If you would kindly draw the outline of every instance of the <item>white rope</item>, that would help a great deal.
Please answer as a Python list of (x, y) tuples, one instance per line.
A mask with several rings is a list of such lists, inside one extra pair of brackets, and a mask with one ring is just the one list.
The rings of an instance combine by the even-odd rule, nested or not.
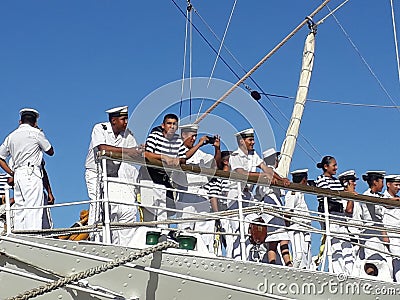
[(170, 248), (177, 248), (177, 242), (167, 241), (156, 245), (130, 254), (98, 266), (89, 269), (76, 274), (64, 277), (40, 287), (34, 288), (30, 290), (18, 295), (14, 297), (8, 298), (8, 300), (27, 300), (52, 291), (71, 283), (102, 273), (138, 259), (158, 251), (161, 251)]
[(396, 57), (397, 65), (398, 79), (400, 84), (400, 67), (399, 56), (398, 45), (397, 34), (395, 18), (394, 8), (393, 4), (393, 0), (390, 0), (391, 8), (392, 21), (393, 31), (395, 46)]
[[(190, 25), (190, 32), (189, 37), (190, 41), (189, 48), (190, 46), (189, 55), (189, 97), (190, 105), (192, 100), (191, 98), (192, 86), (192, 69), (193, 51), (193, 33), (192, 10), (189, 11)], [(190, 110), (189, 112), (190, 119), (191, 121), (191, 116), (192, 112)]]
[(215, 69), (217, 64), (218, 59), (220, 55), (221, 50), (224, 44), (224, 41), (229, 28), (232, 17), (236, 6), (237, 0), (235, 0), (232, 8), (231, 11), (226, 27), (221, 41), (220, 46), (218, 50), (211, 73), (209, 79), (207, 86), (207, 89), (209, 85)]
[(181, 91), (181, 95), (180, 99), (182, 102), (184, 90), (185, 72), (186, 70), (186, 65), (187, 47), (188, 28), (188, 11), (186, 11), (187, 16), (186, 17), (185, 31), (184, 46), (184, 52), (182, 76)]
[(328, 14), (326, 16), (316, 23), (317, 26), (323, 23), (328, 17), (332, 15), (338, 10), (345, 4), (350, 0), (346, 0), (343, 2)]

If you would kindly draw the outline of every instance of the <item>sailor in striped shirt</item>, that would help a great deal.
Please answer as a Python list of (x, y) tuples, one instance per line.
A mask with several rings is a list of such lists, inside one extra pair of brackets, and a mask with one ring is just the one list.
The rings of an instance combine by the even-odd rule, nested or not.
[[(323, 172), (323, 174), (319, 175), (315, 181), (316, 187), (328, 189), (335, 191), (341, 191), (345, 190), (339, 179), (338, 179), (332, 175), (336, 174), (338, 168), (337, 163), (334, 157), (330, 156), (325, 156), (320, 163), (317, 164), (317, 168), (320, 168)], [(328, 197), (328, 212), (336, 214), (337, 213), (343, 213), (343, 204), (341, 200), (333, 197)], [(324, 203), (324, 196), (317, 196), (319, 204), (318, 209), (319, 212), (325, 212)]]
[[(350, 242), (350, 237), (347, 239), (332, 237), (330, 245), (332, 252), (332, 271), (337, 274), (344, 274), (351, 275), (353, 267), (352, 246)], [(335, 176), (338, 168), (337, 163), (335, 158), (331, 156), (325, 156), (317, 166), (319, 168), (323, 171), (323, 174), (318, 177), (315, 182), (317, 187), (324, 188), (336, 191), (343, 191), (344, 187), (340, 181)], [(328, 212), (325, 211), (324, 200), (324, 196), (318, 196), (317, 198), (319, 202), (318, 211), (329, 213), (332, 219), (333, 214), (338, 221), (345, 221), (345, 219), (343, 200), (332, 197), (328, 197)], [(342, 233), (344, 235), (348, 234), (348, 230), (346, 226), (341, 225), (330, 222), (330, 231)], [(325, 222), (321, 222), (322, 229), (326, 228)], [(325, 235), (322, 238), (322, 244), (325, 244)]]
[[(155, 221), (153, 220), (163, 221), (169, 216), (173, 214), (164, 209), (169, 208), (175, 209), (175, 202), (172, 190), (167, 190), (164, 188), (172, 188), (171, 179), (171, 172), (156, 167), (145, 166), (140, 169), (140, 184), (148, 187), (141, 186), (140, 191), (142, 205), (146, 208), (143, 212), (144, 221)], [(178, 126), (178, 117), (174, 114), (166, 114), (160, 128), (155, 128), (146, 139), (144, 156), (147, 162), (155, 161), (159, 161), (168, 166), (177, 166), (181, 163), (184, 163), (186, 159), (186, 150), (180, 137), (176, 133)], [(168, 227), (165, 225), (160, 225), (157, 227)]]

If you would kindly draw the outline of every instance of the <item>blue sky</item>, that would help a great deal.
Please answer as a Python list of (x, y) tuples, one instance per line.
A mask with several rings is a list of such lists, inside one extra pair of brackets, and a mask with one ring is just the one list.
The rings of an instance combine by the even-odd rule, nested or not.
[[(185, 20), (172, 1), (24, 1), (0, 1), (0, 95), (2, 111), (1, 141), (17, 126), (19, 110), (24, 107), (34, 107), (42, 113), (39, 123), (55, 148), (55, 156), (47, 159), (47, 166), (57, 202), (87, 200), (84, 178), (84, 164), (92, 127), (96, 123), (106, 120), (105, 110), (113, 106), (130, 105), (130, 112), (147, 95), (163, 85), (182, 78)], [(400, 118), (399, 110), (393, 109), (354, 107), (312, 103), (307, 103), (300, 131), (318, 152), (300, 137), (299, 141), (312, 158), (297, 147), (291, 169), (308, 167), (313, 179), (321, 172), (314, 167), (323, 155), (330, 154), (337, 158), (340, 172), (353, 168), (360, 174), (370, 169), (382, 169), (390, 173), (399, 173), (398, 150), (399, 146), (397, 129)], [(393, 105), (350, 44), (333, 18), (329, 18), (318, 28), (314, 69), (308, 98), (343, 102)], [(316, 0), (300, 1), (272, 1), (238, 0), (224, 44), (232, 51), (247, 71), (323, 1)], [(394, 101), (398, 104), (399, 87), (389, 0), (370, 0), (366, 1), (350, 1), (335, 14)], [(267, 93), (291, 96), (295, 96), (299, 74), (304, 40), (309, 30), (305, 27), (254, 74), (253, 78)], [(191, 1), (199, 13), (220, 37), (222, 37), (234, 0)], [(192, 74), (198, 77), (209, 77), (216, 56), (194, 30)], [(280, 148), (288, 122), (265, 96), (261, 102), (280, 124), (270, 119), (278, 148)], [(53, 210), (53, 216), (56, 226), (69, 226), (76, 220), (78, 208), (65, 211)], [(235, 83), (237, 79), (219, 60), (213, 77)], [(195, 13), (192, 21), (217, 50), (219, 45)], [(290, 119), (292, 100), (271, 97), (275, 105)], [(221, 54), (241, 77), (243, 72), (223, 49)], [(136, 126), (132, 132), (145, 132), (149, 129)], [(362, 193), (367, 187), (360, 181), (357, 189)], [(175, 0), (181, 8), (185, 10), (185, 0)], [(318, 20), (328, 13), (325, 8), (314, 20)], [(341, 1), (331, 0), (330, 8), (335, 8)], [(154, 106), (155, 111), (163, 105), (161, 98)], [(257, 89), (251, 81), (245, 81), (251, 88)], [(310, 206), (315, 205), (316, 199), (310, 199)]]

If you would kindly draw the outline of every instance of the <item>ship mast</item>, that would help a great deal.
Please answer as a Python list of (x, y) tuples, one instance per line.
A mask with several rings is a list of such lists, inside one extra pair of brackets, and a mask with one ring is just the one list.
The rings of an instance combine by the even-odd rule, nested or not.
[(315, 38), (316, 32), (316, 27), (310, 18), (309, 23), (310, 31), (306, 39), (303, 53), (302, 66), (299, 83), (294, 106), (290, 122), (286, 134), (286, 136), (281, 148), (281, 158), (278, 166), (276, 172), (284, 177), (288, 177), (289, 170), (297, 140), (302, 117), (307, 97), (313, 67), (314, 59)]

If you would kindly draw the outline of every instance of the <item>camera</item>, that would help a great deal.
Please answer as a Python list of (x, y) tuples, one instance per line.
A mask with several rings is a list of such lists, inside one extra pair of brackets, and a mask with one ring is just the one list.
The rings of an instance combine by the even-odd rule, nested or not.
[(208, 140), (203, 143), (205, 144), (214, 144), (217, 138), (216, 136), (207, 136)]

